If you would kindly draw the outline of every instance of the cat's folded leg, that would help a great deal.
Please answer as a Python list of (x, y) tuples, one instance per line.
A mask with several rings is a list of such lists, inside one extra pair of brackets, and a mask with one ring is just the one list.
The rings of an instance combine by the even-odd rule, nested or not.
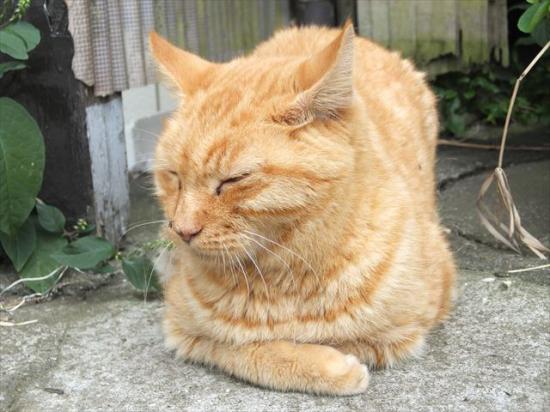
[(346, 355), (329, 346), (310, 344), (296, 344), (285, 341), (270, 341), (238, 345), (233, 345), (217, 342), (206, 338), (180, 335), (168, 340), (168, 345), (177, 350), (178, 355), (191, 361), (215, 366), (232, 375), (258, 385), (284, 391), (298, 391), (337, 395), (351, 395), (364, 392), (368, 384), (369, 376), (367, 368), (353, 355)]
[(385, 344), (381, 342), (376, 343), (363, 341), (346, 342), (335, 346), (338, 350), (346, 353), (350, 353), (357, 357), (361, 362), (365, 363), (372, 368), (382, 368), (391, 367), (398, 362), (413, 357), (419, 357), (424, 347), (424, 335), (420, 334), (417, 334), (405, 337), (401, 340)]

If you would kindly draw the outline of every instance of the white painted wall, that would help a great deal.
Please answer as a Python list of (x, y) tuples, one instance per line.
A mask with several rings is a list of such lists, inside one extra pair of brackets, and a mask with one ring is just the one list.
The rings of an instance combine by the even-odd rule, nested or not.
[(151, 161), (153, 157), (155, 144), (158, 136), (162, 129), (163, 120), (175, 109), (177, 102), (168, 90), (161, 85), (157, 84), (131, 89), (122, 92), (122, 101), (124, 117), (124, 129), (125, 133), (128, 168), (129, 172), (142, 172), (150, 169)]

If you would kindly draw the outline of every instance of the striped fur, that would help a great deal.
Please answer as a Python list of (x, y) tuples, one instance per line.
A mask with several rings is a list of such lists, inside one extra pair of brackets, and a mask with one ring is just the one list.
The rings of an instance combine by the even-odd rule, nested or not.
[(213, 64), (181, 51), (153, 33), (150, 47), (160, 67), (182, 96), (182, 104), (167, 124), (157, 147), (155, 177), (158, 196), (173, 229), (191, 226), (203, 229), (188, 245), (168, 228), (165, 235), (176, 243), (164, 266), (166, 310), (164, 323), (167, 344), (186, 360), (217, 366), (228, 373), (260, 385), (276, 389), (345, 395), (365, 391), (369, 378), (365, 363), (372, 367), (384, 367), (420, 353), (428, 331), (448, 314), (455, 275), (453, 260), (440, 227), (435, 202), (434, 159), (438, 125), (434, 97), (411, 63), (367, 40), (355, 37), (349, 24), (340, 30), (313, 27), (281, 31), (249, 55), (224, 64)]

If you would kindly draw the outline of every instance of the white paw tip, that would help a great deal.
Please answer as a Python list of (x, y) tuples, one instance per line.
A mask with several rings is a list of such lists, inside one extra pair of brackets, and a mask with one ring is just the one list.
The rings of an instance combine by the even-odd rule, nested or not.
[(360, 364), (360, 362), (357, 357), (351, 354), (346, 354), (345, 356), (345, 360), (348, 365), (351, 366)]

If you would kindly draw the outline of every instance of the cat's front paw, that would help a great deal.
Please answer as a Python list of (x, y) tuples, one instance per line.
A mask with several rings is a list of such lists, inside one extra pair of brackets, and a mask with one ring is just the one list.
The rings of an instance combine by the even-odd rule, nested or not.
[(324, 367), (324, 377), (323, 381), (328, 385), (327, 392), (337, 395), (352, 395), (364, 392), (367, 388), (369, 381), (369, 373), (367, 367), (360, 363), (359, 359), (353, 355), (349, 354), (345, 355), (335, 350), (336, 354), (331, 354), (332, 356), (328, 357)]

